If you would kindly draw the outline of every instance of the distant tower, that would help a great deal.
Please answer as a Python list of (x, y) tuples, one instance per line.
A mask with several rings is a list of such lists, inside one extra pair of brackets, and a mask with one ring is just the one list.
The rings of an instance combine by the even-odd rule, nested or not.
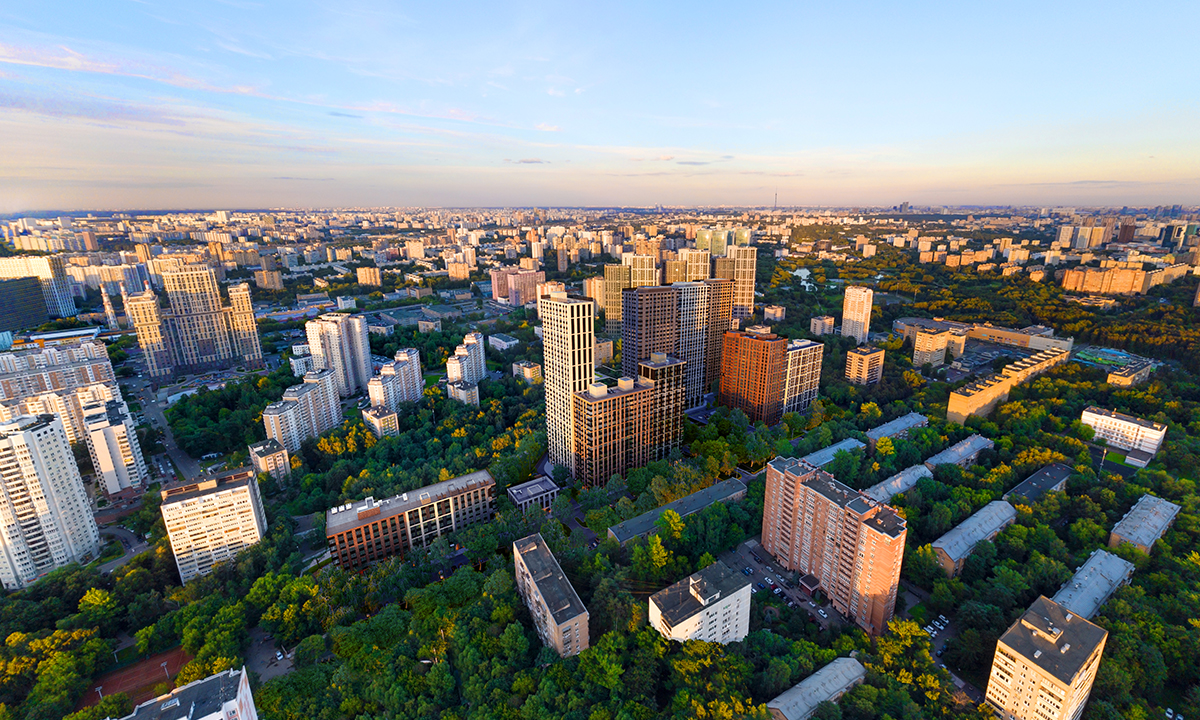
[(847, 288), (844, 299), (842, 325), (842, 336), (847, 337), (854, 336), (859, 344), (867, 342), (873, 298), (873, 291), (869, 288), (858, 286), (852, 286)]
[(119, 330), (120, 328), (114, 309), (107, 291), (102, 284), (101, 289), (103, 305), (106, 316), (107, 325), (110, 330)]

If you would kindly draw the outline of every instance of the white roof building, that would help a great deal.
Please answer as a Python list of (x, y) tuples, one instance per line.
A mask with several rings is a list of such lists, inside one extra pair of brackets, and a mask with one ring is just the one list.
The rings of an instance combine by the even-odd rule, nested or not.
[(951, 577), (961, 572), (963, 564), (979, 542), (993, 538), (1005, 527), (1015, 521), (1017, 512), (1012, 505), (1004, 501), (993, 501), (933, 542), (932, 546), (941, 564)]
[(905, 469), (874, 486), (864, 491), (867, 496), (880, 503), (888, 503), (893, 496), (907, 491), (915, 486), (921, 478), (932, 478), (932, 472), (924, 465), (916, 465)]
[(1119, 587), (1128, 583), (1135, 569), (1134, 565), (1102, 549), (1097, 549), (1052, 599), (1066, 609), (1090, 620), (1096, 612)]
[(1180, 506), (1163, 499), (1148, 494), (1143, 496), (1122, 520), (1115, 525), (1110, 535), (1109, 548), (1116, 548), (1122, 542), (1128, 542), (1149, 554), (1155, 542), (1163, 536), (1181, 509)]
[(994, 442), (980, 435), (975, 434), (947, 449), (927, 459), (924, 464), (932, 471), (939, 464), (953, 464), (962, 465), (975, 459), (983, 450), (994, 448)]
[(798, 684), (767, 703), (767, 707), (774, 720), (806, 720), (811, 717), (820, 703), (826, 701), (835, 701), (852, 687), (863, 682), (866, 675), (866, 669), (858, 660), (846, 657), (834, 660)]

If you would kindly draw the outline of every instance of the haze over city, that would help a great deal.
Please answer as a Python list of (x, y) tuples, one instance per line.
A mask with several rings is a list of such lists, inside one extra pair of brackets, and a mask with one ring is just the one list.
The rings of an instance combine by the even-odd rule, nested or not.
[(27, 4), (0, 9), (0, 212), (137, 208), (416, 205), (772, 205), (871, 205), (921, 204), (1152, 205), (1193, 202), (1200, 186), (1199, 88), (1194, 49), (1169, 30), (1195, 26), (1200, 11), (1195, 3), (1106, 4), (1062, 3), (971, 7), (941, 3), (826, 6), (810, 3), (647, 5), (470, 4), (450, 11), (440, 4), (187, 2)]

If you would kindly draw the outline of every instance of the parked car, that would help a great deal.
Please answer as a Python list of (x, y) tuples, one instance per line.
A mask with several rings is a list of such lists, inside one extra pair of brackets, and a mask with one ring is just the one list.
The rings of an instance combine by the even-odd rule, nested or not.
[(810, 600), (808, 603), (809, 606), (813, 608), (816, 608), (817, 606), (815, 602)]
[(793, 608), (795, 607), (795, 603), (794, 602), (789, 600), (788, 602), (787, 600), (787, 605), (789, 608)]
[(948, 624), (949, 621), (947, 619), (944, 615), (939, 615), (938, 618), (940, 620), (944, 623)]
[(782, 593), (782, 589), (776, 586), (774, 587), (773, 588), (773, 594), (778, 595)]
[(756, 587), (761, 590), (765, 590), (766, 589), (764, 584), (760, 582), (755, 584), (755, 588)]
[(828, 616), (826, 612), (822, 609), (818, 609), (818, 615), (822, 617), (823, 618), (828, 618)]
[(752, 594), (757, 594), (759, 590), (754, 587), (751, 587), (751, 590)]
[(281, 661), (284, 657), (282, 652), (277, 650), (276, 655), (276, 659), (277, 661)]
[(937, 657), (941, 657), (943, 655), (944, 649), (940, 648), (935, 653)]

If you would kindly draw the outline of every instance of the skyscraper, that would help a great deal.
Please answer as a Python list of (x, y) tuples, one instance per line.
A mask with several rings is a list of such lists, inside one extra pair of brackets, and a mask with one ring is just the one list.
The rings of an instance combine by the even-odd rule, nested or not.
[(704, 385), (704, 392), (709, 392), (720, 377), (725, 332), (732, 328), (733, 282), (727, 279), (715, 278), (702, 281), (709, 289), (708, 307), (709, 317), (707, 325), (708, 337), (706, 355)]
[(685, 263), (684, 281), (702, 281), (708, 279), (712, 276), (711, 261), (711, 256), (708, 251), (695, 249), (682, 249), (678, 251), (679, 260)]
[(786, 569), (815, 576), (834, 607), (872, 635), (882, 634), (893, 615), (906, 536), (906, 521), (891, 508), (881, 504), (839, 482), (827, 473), (795, 458), (777, 457), (768, 464), (764, 508), (762, 546)]
[(481, 333), (473, 332), (464, 336), (463, 343), (457, 346), (454, 355), (447, 359), (447, 378), (449, 382), (461, 382), (469, 384), (477, 384), (486, 376), (486, 361), (485, 338)]
[(661, 279), (656, 256), (627, 253), (622, 256), (622, 264), (630, 267), (630, 287), (638, 287), (660, 285)]
[(165, 311), (159, 309), (158, 298), (152, 290), (130, 295), (126, 302), (126, 312), (138, 336), (149, 376), (156, 380), (167, 378), (178, 372), (192, 372), (242, 364), (255, 368), (262, 366), (262, 355), (248, 284), (242, 283), (229, 287), (230, 307), (223, 307), (214, 270), (204, 265), (185, 265), (162, 271), (161, 277), (170, 307)]
[(125, 402), (119, 399), (91, 403), (83, 407), (84, 420), (86, 424), (87, 444), (95, 472), (108, 495), (115, 495), (124, 490), (137, 489), (147, 486), (150, 478), (137, 438), (135, 426)]
[(8, 591), (20, 589), (58, 568), (73, 562), (85, 563), (99, 555), (99, 532), (91, 511), (89, 500), (60, 419), (54, 415), (22, 416), (0, 424), (0, 516), (4, 529), (0, 536), (0, 581)]
[(65, 270), (65, 264), (62, 256), (30, 256), (0, 257), (0, 279), (35, 277), (41, 288), (46, 308), (52, 317), (71, 317), (77, 314), (70, 288), (70, 282)]
[(756, 275), (757, 247), (729, 247), (729, 257), (733, 262), (734, 297), (733, 304), (733, 318), (744, 319), (754, 314), (755, 306), (754, 295)]
[(679, 292), (675, 287), (657, 286), (626, 288), (622, 293), (622, 374), (627, 377), (636, 377), (638, 363), (655, 352), (674, 354), (679, 324)]
[(269, 405), (264, 409), (262, 415), (267, 437), (275, 440), (290, 452), (297, 452), (305, 439), (317, 436), (341, 424), (343, 415), (334, 372), (328, 369), (306, 373), (303, 383), (287, 388), (280, 401)]
[(624, 289), (631, 287), (631, 268), (627, 265), (605, 264), (604, 269), (604, 293), (605, 333), (619, 335), (622, 331), (622, 320), (623, 304), (622, 293)]
[(424, 393), (424, 379), (421, 368), (419, 351), (415, 348), (402, 348), (396, 352), (393, 362), (383, 365), (379, 374), (368, 382), (368, 394), (372, 407), (382, 407), (394, 411), (404, 402), (418, 402)]
[(763, 420), (769, 427), (778, 424), (782, 416), (786, 366), (787, 339), (768, 332), (749, 332), (727, 331), (723, 337), (719, 398), (721, 404), (734, 409), (741, 409), (753, 424)]
[(209, 574), (217, 563), (232, 561), (240, 551), (259, 542), (266, 532), (267, 524), (255, 472), (247, 468), (216, 477), (203, 479), (198, 482), (175, 486), (162, 491), (163, 500), (160, 508), (181, 579), (185, 584), (194, 578)]
[(587, 389), (594, 376), (594, 305), (588, 298), (555, 292), (541, 298), (541, 309), (543, 316), (544, 367), (543, 371), (546, 401), (547, 443), (550, 462), (575, 471), (572, 448), (574, 423), (572, 395)]
[(847, 352), (846, 361), (845, 377), (850, 383), (862, 385), (871, 384), (881, 381), (885, 354), (884, 350), (870, 346), (861, 346)]
[(328, 313), (306, 323), (305, 329), (315, 369), (320, 370), (328, 369), (333, 371), (339, 394), (344, 398), (366, 390), (373, 375), (371, 362), (368, 324), (362, 316), (334, 313)]
[(870, 288), (859, 286), (851, 286), (846, 289), (843, 306), (842, 333), (843, 337), (854, 337), (859, 345), (868, 342), (869, 328), (873, 297), (873, 292)]
[(789, 341), (786, 351), (786, 375), (783, 399), (783, 412), (805, 412), (819, 394), (822, 361), (824, 345), (807, 339), (798, 339)]

